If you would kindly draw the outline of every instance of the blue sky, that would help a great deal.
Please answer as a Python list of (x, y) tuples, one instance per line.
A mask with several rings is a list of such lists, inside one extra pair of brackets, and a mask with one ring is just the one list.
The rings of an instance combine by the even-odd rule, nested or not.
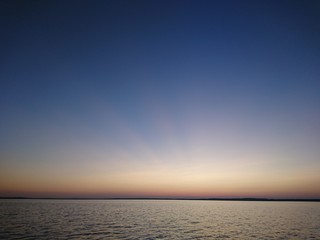
[[(1, 50), (0, 142), (2, 182), (0, 189), (1, 195), (19, 194), (61, 196), (73, 195), (118, 196), (247, 196), (320, 197), (319, 184), (320, 103), (320, 47), (320, 4), (316, 1), (86, 1), (46, 2), (2, 1), (1, 6), (1, 27), (3, 31)], [(76, 184), (76, 189), (67, 188)]]

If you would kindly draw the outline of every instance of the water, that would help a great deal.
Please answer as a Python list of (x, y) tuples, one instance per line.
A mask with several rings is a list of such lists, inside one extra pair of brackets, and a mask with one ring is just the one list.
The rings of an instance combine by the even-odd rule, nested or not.
[(300, 202), (237, 202), (223, 201), (137, 200), (0, 200), (0, 239), (320, 239), (320, 203)]

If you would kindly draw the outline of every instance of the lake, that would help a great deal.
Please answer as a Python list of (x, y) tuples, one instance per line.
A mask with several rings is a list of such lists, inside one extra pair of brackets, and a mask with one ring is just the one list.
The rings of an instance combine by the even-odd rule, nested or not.
[(0, 239), (320, 239), (320, 202), (267, 202), (223, 201), (179, 200), (36, 200), (0, 200)]

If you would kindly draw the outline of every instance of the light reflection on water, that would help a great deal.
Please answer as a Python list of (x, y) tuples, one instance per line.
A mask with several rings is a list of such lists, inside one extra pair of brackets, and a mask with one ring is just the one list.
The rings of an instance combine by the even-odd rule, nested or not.
[(0, 200), (0, 239), (320, 239), (320, 203), (302, 202), (250, 202), (171, 200)]

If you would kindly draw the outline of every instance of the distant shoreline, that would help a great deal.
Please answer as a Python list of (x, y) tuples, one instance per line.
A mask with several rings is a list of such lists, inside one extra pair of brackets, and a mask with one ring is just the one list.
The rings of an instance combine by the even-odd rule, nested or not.
[(27, 199), (42, 200), (191, 200), (198, 201), (196, 200), (207, 201), (259, 201), (280, 202), (320, 202), (320, 199), (286, 199), (260, 198), (96, 198), (74, 197), (24, 197), (0, 197), (0, 200), (4, 199), (29, 200)]

